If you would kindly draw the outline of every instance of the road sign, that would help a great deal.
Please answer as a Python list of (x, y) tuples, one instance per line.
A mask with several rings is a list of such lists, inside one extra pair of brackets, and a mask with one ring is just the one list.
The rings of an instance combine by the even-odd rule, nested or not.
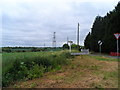
[(102, 41), (100, 39), (98, 42), (99, 45), (102, 45)]
[(117, 40), (118, 38), (119, 40), (120, 34), (120, 33), (116, 33), (114, 34)]
[(100, 41), (99, 39), (98, 44), (102, 42)]
[(101, 49), (102, 41), (100, 40), (98, 41), (99, 47), (100, 55), (101, 53)]
[(102, 45), (102, 41), (101, 43), (98, 45)]
[(120, 33), (116, 33), (114, 34), (117, 40), (117, 51), (118, 61), (119, 59), (119, 54), (118, 56), (119, 52), (119, 41), (118, 40), (120, 36)]
[(68, 41), (69, 44), (70, 42), (70, 53), (71, 51), (71, 43), (72, 45), (73, 41)]

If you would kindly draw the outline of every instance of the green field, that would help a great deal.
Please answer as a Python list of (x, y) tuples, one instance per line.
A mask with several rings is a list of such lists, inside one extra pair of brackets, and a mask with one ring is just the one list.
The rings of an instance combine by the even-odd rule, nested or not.
[(45, 72), (51, 71), (58, 70), (60, 69), (62, 65), (65, 65), (69, 63), (69, 60), (66, 58), (71, 58), (70, 54), (66, 51), (57, 51), (55, 52), (28, 52), (12, 53), (3, 53), (2, 56), (3, 57), (2, 60), (2, 81), (3, 87), (10, 85), (8, 84), (12, 84), (16, 81), (25, 80), (34, 79), (32, 78), (42, 77)]

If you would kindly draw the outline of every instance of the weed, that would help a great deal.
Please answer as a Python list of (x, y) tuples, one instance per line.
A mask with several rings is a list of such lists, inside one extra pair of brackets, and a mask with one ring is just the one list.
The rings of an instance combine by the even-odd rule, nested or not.
[(100, 90), (103, 88), (103, 85), (93, 82), (90, 86)]
[(14, 81), (16, 81), (24, 79), (31, 79), (35, 78), (42, 77), (45, 72), (51, 71), (54, 70), (52, 71), (60, 70), (62, 65), (68, 65), (70, 61), (69, 62), (68, 58), (72, 58), (72, 56), (67, 52), (60, 51), (58, 52), (32, 52), (16, 53), (3, 53), (3, 64), (2, 64), (4, 68), (3, 67), (2, 74), (2, 83), (4, 87), (9, 85), (10, 84), (14, 83)]
[(112, 78), (116, 79), (115, 78), (117, 79), (118, 77), (118, 72), (114, 71), (110, 72), (103, 72), (104, 76), (103, 79), (106, 80)]
[(30, 88), (33, 88), (37, 86), (37, 84), (36, 83), (32, 83), (30, 86)]
[(97, 65), (93, 65), (89, 66), (91, 68), (89, 69), (95, 70), (99, 70), (101, 67)]
[(15, 88), (19, 88), (21, 87), (15, 84), (13, 87)]
[(29, 70), (27, 78), (30, 79), (41, 77), (42, 77), (44, 72), (45, 72), (45, 68), (41, 65), (41, 66), (36, 65), (34, 66), (33, 67), (31, 70)]
[(73, 69), (77, 68), (77, 65), (73, 64), (72, 63), (70, 67), (72, 68), (70, 69)]
[(98, 60), (105, 61), (117, 61), (117, 59), (111, 58), (100, 56), (92, 56), (90, 57), (94, 58)]

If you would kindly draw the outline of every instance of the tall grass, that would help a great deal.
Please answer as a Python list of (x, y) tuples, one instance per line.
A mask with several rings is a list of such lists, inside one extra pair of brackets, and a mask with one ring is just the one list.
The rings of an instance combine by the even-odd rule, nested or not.
[(69, 63), (69, 61), (70, 60), (66, 59), (71, 57), (69, 53), (67, 52), (61, 51), (57, 52), (59, 51), (55, 52), (33, 52), (11, 53), (3, 53), (3, 61), (2, 66), (3, 64), (2, 68), (3, 66), (2, 73), (2, 81), (3, 87), (8, 86), (10, 84), (14, 83), (14, 81), (26, 79), (31, 79), (43, 76), (45, 72), (47, 72), (54, 69), (58, 69), (63, 65), (65, 65)]

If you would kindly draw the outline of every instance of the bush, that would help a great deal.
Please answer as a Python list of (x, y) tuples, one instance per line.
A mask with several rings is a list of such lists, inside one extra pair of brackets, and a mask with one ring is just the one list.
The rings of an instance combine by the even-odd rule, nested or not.
[(42, 66), (36, 65), (34, 66), (33, 67), (30, 71), (29, 69), (29, 72), (27, 78), (30, 79), (41, 77), (42, 77), (44, 72), (45, 72), (45, 68), (41, 65)]
[[(3, 58), (3, 66), (5, 65), (9, 65), (5, 67), (3, 71), (2, 76), (3, 78), (2, 83), (4, 87), (9, 85), (10, 83), (13, 84), (14, 82), (15, 81), (25, 79), (31, 79), (35, 78), (42, 77), (44, 73), (55, 69), (58, 70), (60, 70), (62, 65), (67, 65), (69, 61), (68, 59), (67, 61), (67, 58), (71, 58), (71, 57), (70, 53), (64, 52), (58, 52), (50, 53), (52, 52), (47, 53), (49, 52), (43, 52), (45, 53), (41, 52), (42, 53), (35, 52), (29, 53), (31, 52), (26, 52), (22, 53), (18, 53), (20, 54), (16, 53), (9, 53), (9, 55), (7, 54), (6, 53), (5, 56), (3, 52), (3, 57), (7, 57), (7, 58)], [(11, 63), (13, 64), (9, 64), (8, 60), (11, 60)], [(11, 55), (12, 55), (14, 54), (14, 55), (12, 58)], [(6, 60), (4, 59), (8, 59), (7, 60)]]
[(64, 44), (62, 48), (65, 49), (69, 49), (69, 45), (68, 44)]

